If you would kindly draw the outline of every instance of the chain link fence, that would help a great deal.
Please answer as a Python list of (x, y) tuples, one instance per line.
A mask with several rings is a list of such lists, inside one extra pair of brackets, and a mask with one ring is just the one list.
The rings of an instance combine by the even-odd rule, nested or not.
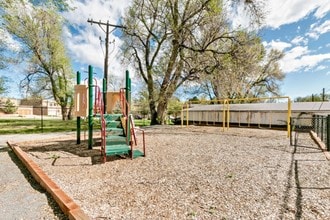
[(298, 117), (291, 117), (291, 123), (290, 130), (291, 128), (290, 137), (290, 144), (293, 145), (298, 145), (299, 133), (312, 131), (316, 133), (319, 138), (320, 138), (327, 148), (328, 151), (330, 151), (330, 115), (319, 115), (313, 114), (313, 115), (301, 113)]

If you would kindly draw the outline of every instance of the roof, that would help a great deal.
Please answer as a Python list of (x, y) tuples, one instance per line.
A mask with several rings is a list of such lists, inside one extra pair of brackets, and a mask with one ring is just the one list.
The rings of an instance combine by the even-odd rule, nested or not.
[[(230, 111), (287, 111), (288, 109), (288, 103), (249, 103), (247, 104), (231, 104), (229, 105)], [(293, 102), (295, 103), (291, 103), (291, 111), (306, 112), (325, 112), (329, 111), (330, 114), (330, 102)], [(224, 106), (223, 104), (206, 105), (202, 104), (191, 104), (189, 110), (190, 111), (222, 111)]]

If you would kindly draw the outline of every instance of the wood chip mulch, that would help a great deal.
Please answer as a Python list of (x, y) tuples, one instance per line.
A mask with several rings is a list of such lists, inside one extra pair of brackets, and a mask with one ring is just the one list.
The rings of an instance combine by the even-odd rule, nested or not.
[(74, 135), (71, 139), (53, 139), (40, 142), (23, 142), (18, 144), (92, 219), (330, 219), (330, 163), (307, 133), (300, 133), (297, 146), (291, 146), (286, 131), (280, 131), (263, 129), (231, 128), (223, 133), (220, 127), (194, 126), (185, 127), (175, 126), (153, 126), (145, 128), (146, 134), (147, 157), (143, 157), (132, 160), (122, 157), (109, 157), (107, 162), (102, 164), (98, 148), (88, 150), (86, 141), (77, 146)]

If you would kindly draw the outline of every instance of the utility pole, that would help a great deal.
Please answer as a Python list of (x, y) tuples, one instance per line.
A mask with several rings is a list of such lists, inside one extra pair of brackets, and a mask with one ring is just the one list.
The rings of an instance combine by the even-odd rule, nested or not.
[(324, 103), (325, 99), (325, 88), (323, 88), (322, 93), (322, 100)]
[(93, 21), (93, 19), (89, 19), (86, 21), (92, 24), (96, 24), (100, 26), (100, 27), (103, 31), (105, 30), (101, 27), (104, 26), (106, 26), (105, 35), (106, 33), (105, 44), (105, 49), (104, 68), (103, 89), (103, 102), (104, 104), (103, 113), (106, 113), (107, 102), (106, 99), (107, 90), (108, 80), (108, 65), (109, 47), (109, 27), (113, 27), (114, 28), (112, 31), (117, 28), (125, 28), (124, 26), (118, 25), (114, 25), (109, 23), (109, 21), (105, 22), (98, 21)]

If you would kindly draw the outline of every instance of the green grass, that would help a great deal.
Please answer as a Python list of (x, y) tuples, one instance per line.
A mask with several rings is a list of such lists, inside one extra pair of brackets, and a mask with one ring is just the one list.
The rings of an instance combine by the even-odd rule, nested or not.
[(76, 129), (76, 120), (67, 121), (63, 121), (58, 119), (47, 120), (33, 119), (0, 119), (0, 134), (23, 134), (40, 133), (44, 132), (47, 133), (54, 132), (71, 131), (75, 131)]
[[(151, 120), (145, 119), (136, 119), (134, 120), (135, 126), (141, 127), (145, 126), (149, 126), (151, 122)], [(171, 120), (167, 120), (166, 123), (168, 125), (174, 125), (174, 124)]]
[[(42, 120), (38, 119), (0, 119), (0, 134), (23, 134), (42, 133), (61, 132), (76, 131), (76, 119), (68, 121), (63, 121), (59, 119), (46, 119)], [(150, 120), (135, 120), (135, 125), (140, 127), (142, 126), (146, 126), (150, 125)], [(88, 124), (87, 120), (81, 120), (81, 131), (88, 130)], [(98, 119), (94, 119), (94, 130), (100, 129), (100, 124)]]
[(149, 126), (151, 121), (152, 120), (142, 119), (135, 119), (134, 122), (135, 126), (141, 127), (144, 126)]

